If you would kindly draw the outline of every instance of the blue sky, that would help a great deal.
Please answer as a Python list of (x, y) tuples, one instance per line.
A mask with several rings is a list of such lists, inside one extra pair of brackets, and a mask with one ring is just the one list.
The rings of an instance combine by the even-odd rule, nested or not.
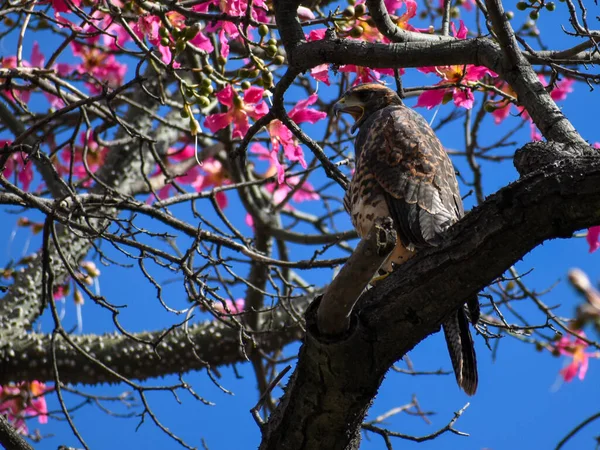
[[(475, 336), (480, 374), (479, 391), (470, 399), (457, 388), (453, 375), (413, 377), (393, 372), (388, 373), (370, 412), (369, 419), (406, 403), (416, 394), (423, 411), (436, 411), (428, 425), (421, 418), (400, 414), (385, 421), (391, 430), (414, 435), (429, 434), (446, 425), (456, 411), (469, 402), (470, 406), (455, 425), (456, 429), (471, 434), (468, 438), (448, 433), (428, 443), (394, 442), (398, 448), (443, 449), (492, 449), (551, 448), (577, 423), (596, 412), (600, 388), (600, 362), (592, 358), (586, 380), (562, 384), (557, 375), (564, 361), (508, 337), (502, 339), (494, 361), (481, 336)], [(255, 379), (249, 364), (239, 364), (236, 369), (220, 368), (222, 378), (218, 381), (235, 395), (224, 394), (203, 372), (188, 373), (184, 377), (199, 394), (217, 406), (206, 406), (183, 393), (180, 405), (171, 394), (163, 392), (149, 394), (150, 403), (161, 421), (190, 444), (200, 447), (202, 438), (210, 449), (256, 448), (261, 435), (249, 412), (257, 399)], [(560, 282), (543, 300), (550, 305), (558, 305), (557, 313), (571, 316), (580, 299), (564, 281), (569, 268), (581, 267), (595, 283), (600, 277), (598, 266), (600, 254), (588, 254), (585, 239), (547, 241), (516, 265), (521, 273), (534, 269), (526, 278), (529, 287), (541, 290)], [(130, 331), (152, 330), (178, 322), (181, 318), (166, 314), (155, 298), (155, 291), (135, 269), (102, 266), (101, 292), (110, 302), (128, 305), (119, 318)], [(139, 418), (120, 419), (110, 417), (93, 406), (86, 406), (72, 414), (78, 429), (91, 448), (169, 449), (177, 447), (176, 443), (146, 419), (138, 430)], [(575, 92), (560, 106), (583, 136), (591, 142), (600, 141), (597, 122), (600, 98), (584, 84), (575, 84)], [(451, 370), (442, 336), (438, 334), (425, 340), (408, 355), (418, 371)], [(50, 420), (50, 424), (40, 426), (33, 420), (29, 428), (39, 428), (42, 435), (51, 435), (34, 446), (39, 449), (55, 449), (58, 445), (79, 446), (66, 421)], [(483, 163), (486, 195), (518, 178), (511, 161), (499, 164)], [(559, 30), (564, 4), (560, 3), (555, 14), (547, 14), (540, 26), (547, 46), (560, 49), (574, 45)], [(84, 333), (100, 333), (112, 329), (109, 313), (89, 301), (83, 307)], [(0, 265), (19, 257), (28, 237), (25, 229), (19, 229), (15, 238), (0, 254)], [(464, 144), (462, 127), (457, 123), (440, 131), (440, 138), (447, 148), (462, 150)], [(598, 427), (593, 423), (569, 442), (568, 449), (592, 448)], [(188, 307), (179, 282), (166, 285), (165, 296), (171, 307)], [(520, 119), (514, 117), (497, 127), (488, 116), (485, 123), (485, 138), (492, 142)], [(6, 237), (14, 231), (17, 214), (15, 208), (3, 208), (0, 212), (0, 232)], [(425, 78), (409, 70), (404, 80), (406, 86), (438, 83), (436, 77)], [(245, 232), (244, 217), (235, 196), (230, 195), (232, 220)], [(332, 278), (330, 269), (302, 275), (317, 285), (325, 284)], [(125, 386), (77, 387), (96, 394), (121, 394)], [(371, 433), (360, 448), (384, 449), (383, 439)], [(522, 306), (532, 322), (543, 323), (543, 318), (531, 304)], [(65, 328), (76, 324), (73, 304), (68, 302)], [(525, 127), (515, 135), (520, 145), (528, 141), (530, 131)], [(37, 326), (46, 332), (52, 329), (50, 319), (46, 313)], [(321, 85), (319, 94), (332, 99), (337, 89)], [(160, 281), (168, 281), (174, 277), (150, 265)], [(310, 134), (318, 137), (324, 131), (321, 125), (304, 127)], [(313, 249), (296, 248), (294, 255), (299, 259), (312, 254)], [(327, 183), (322, 173), (310, 177), (315, 187)], [(176, 383), (175, 376), (149, 382), (153, 385)], [(346, 216), (339, 216), (338, 227), (345, 230), (351, 226)], [(193, 220), (186, 208), (173, 209), (184, 219)], [(56, 43), (50, 39), (43, 42), (42, 52), (50, 51)], [(469, 175), (463, 160), (454, 158), (457, 168)], [(447, 114), (454, 105), (441, 106), (437, 118)], [(292, 344), (285, 350), (288, 355), (296, 354), (299, 344)], [(4, 53), (16, 44), (7, 39), (2, 43)], [(297, 91), (291, 91), (287, 98), (292, 103), (299, 99)], [(49, 397), (49, 410), (58, 410), (56, 399)], [(427, 120), (431, 120), (435, 111), (420, 110)], [(79, 401), (67, 394), (67, 403), (72, 406)], [(40, 239), (33, 237), (30, 249), (36, 249)], [(305, 204), (302, 208), (318, 210), (321, 206)], [(465, 200), (468, 209), (474, 204), (472, 196)], [(142, 219), (141, 224), (155, 226), (151, 221)], [(26, 217), (39, 220), (35, 213)], [(412, 106), (416, 101), (410, 98), (407, 103)], [(116, 406), (116, 411), (125, 412), (124, 408)], [(340, 196), (340, 190), (329, 190)], [(187, 240), (178, 237), (183, 246)]]

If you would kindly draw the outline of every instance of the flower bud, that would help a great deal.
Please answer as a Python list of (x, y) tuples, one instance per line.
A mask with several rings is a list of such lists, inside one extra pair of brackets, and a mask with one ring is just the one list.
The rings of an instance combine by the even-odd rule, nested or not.
[[(490, 113), (494, 112), (497, 108), (495, 103), (493, 102), (486, 102), (484, 106), (484, 110), (488, 113)], [(507, 284), (507, 288), (508, 290), (508, 286)]]
[(258, 32), (259, 36), (264, 37), (269, 33), (269, 29), (267, 25), (265, 24), (261, 24), (258, 28)]
[(186, 47), (186, 42), (183, 40), (178, 40), (175, 46), (175, 49), (176, 53), (180, 53), (184, 51)]
[(364, 29), (360, 26), (354, 26), (350, 32), (350, 36), (354, 38), (359, 38), (364, 33)]
[(79, 305), (83, 305), (84, 303), (84, 299), (82, 294), (80, 290), (78, 289), (77, 288), (74, 292), (74, 300), (75, 304)]
[(198, 104), (203, 108), (208, 107), (210, 104), (210, 100), (205, 96), (201, 96), (196, 100), (198, 100)]
[(187, 41), (194, 39), (200, 30), (200, 29), (199, 25), (195, 24), (185, 29), (184, 36)]
[(266, 52), (267, 56), (272, 57), (276, 55), (278, 50), (277, 46), (273, 45), (269, 45), (266, 50)]

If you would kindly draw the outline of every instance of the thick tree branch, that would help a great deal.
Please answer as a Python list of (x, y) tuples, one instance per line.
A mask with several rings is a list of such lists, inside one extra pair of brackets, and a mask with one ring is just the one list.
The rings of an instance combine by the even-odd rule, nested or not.
[(488, 14), (503, 51), (504, 55), (504, 63), (497, 72), (510, 84), (517, 94), (519, 103), (525, 106), (531, 117), (542, 133), (548, 140), (563, 143), (575, 143), (586, 145), (586, 143), (570, 122), (562, 113), (554, 101), (541, 83), (532, 67), (520, 50), (511, 25), (505, 14), (500, 0), (486, 0)]
[(33, 448), (15, 429), (8, 421), (4, 415), (0, 414), (0, 443), (4, 449), (9, 450), (33, 450)]
[[(189, 326), (187, 330), (182, 325), (167, 332), (163, 330), (152, 332), (133, 333), (131, 337), (117, 334), (93, 335), (74, 335), (70, 338), (80, 349), (73, 348), (63, 340), (58, 340), (56, 347), (56, 357), (61, 379), (64, 383), (96, 384), (119, 381), (98, 366), (95, 361), (101, 362), (122, 376), (132, 380), (141, 380), (206, 368), (246, 361), (246, 354), (240, 346), (241, 338), (240, 330), (229, 322), (215, 320)], [(54, 378), (51, 363), (51, 334), (30, 333), (8, 341), (0, 339), (0, 360), (2, 364), (0, 372), (0, 385), (11, 381), (50, 381)], [(283, 306), (258, 315), (261, 321), (270, 324), (262, 330), (252, 334), (254, 342), (243, 340), (249, 351), (255, 344), (262, 352), (271, 352), (301, 338), (302, 331), (295, 318), (303, 314), (311, 298), (303, 297), (292, 300), (289, 307), (295, 310), (292, 318)]]
[(317, 313), (318, 329), (322, 335), (339, 335), (347, 332), (350, 324), (350, 318), (353, 307), (361, 294), (395, 246), (397, 237), (392, 221), (389, 217), (386, 221), (376, 224), (365, 238), (360, 241), (355, 250), (333, 281), (327, 288), (324, 294)]

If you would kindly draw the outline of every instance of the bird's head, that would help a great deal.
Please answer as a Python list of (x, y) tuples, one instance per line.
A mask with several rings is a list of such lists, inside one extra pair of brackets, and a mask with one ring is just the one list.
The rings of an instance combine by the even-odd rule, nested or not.
[(391, 89), (381, 84), (375, 83), (368, 83), (355, 86), (345, 92), (343, 96), (334, 105), (333, 110), (336, 115), (342, 112), (348, 113), (356, 120), (351, 130), (353, 132), (372, 114), (377, 111), (390, 105), (397, 104), (402, 104), (400, 97)]

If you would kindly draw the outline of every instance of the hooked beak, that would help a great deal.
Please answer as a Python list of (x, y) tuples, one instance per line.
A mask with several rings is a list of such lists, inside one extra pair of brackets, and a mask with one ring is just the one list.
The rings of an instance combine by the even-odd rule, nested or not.
[(345, 104), (345, 99), (343, 98), (342, 97), (339, 101), (334, 104), (333, 108), (333, 112), (336, 118), (337, 117), (338, 117), (342, 111), (343, 112), (344, 112)]
[(354, 103), (352, 100), (349, 103), (344, 96), (339, 101), (334, 104), (333, 109), (334, 115), (337, 117), (342, 112), (348, 113), (358, 120), (362, 115), (364, 111), (363, 107), (359, 104)]

